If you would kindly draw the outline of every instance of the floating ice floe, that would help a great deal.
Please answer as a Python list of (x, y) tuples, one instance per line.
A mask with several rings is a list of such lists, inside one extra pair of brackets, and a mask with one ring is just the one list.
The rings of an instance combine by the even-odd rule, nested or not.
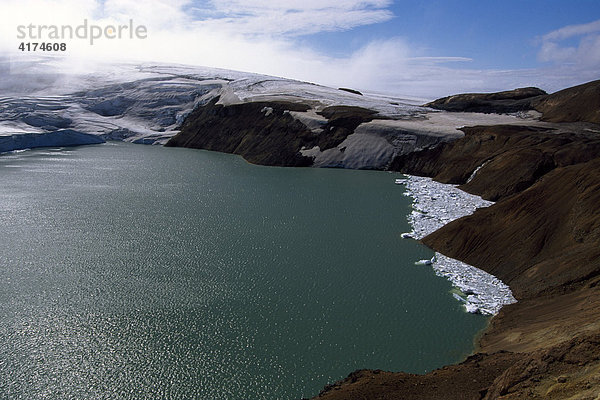
[[(464, 192), (453, 185), (439, 183), (428, 178), (409, 176), (404, 181), (407, 190), (404, 194), (413, 198), (412, 213), (407, 217), (413, 230), (409, 233), (403, 233), (400, 237), (407, 238), (421, 239), (452, 221), (474, 213), (479, 208), (489, 207), (494, 203)], [(421, 260), (416, 264), (431, 265), (438, 276), (445, 277), (451, 281), (453, 285), (461, 291), (464, 297), (454, 293), (454, 297), (463, 302), (466, 310), (471, 313), (479, 313), (487, 315), (496, 315), (504, 305), (511, 304), (516, 302), (509, 287), (493, 275), (474, 267), (436, 252), (435, 256), (430, 260)]]
[(415, 265), (433, 265), (435, 261), (435, 256), (431, 258), (433, 259), (426, 259), (420, 260), (416, 262), (415, 261)]

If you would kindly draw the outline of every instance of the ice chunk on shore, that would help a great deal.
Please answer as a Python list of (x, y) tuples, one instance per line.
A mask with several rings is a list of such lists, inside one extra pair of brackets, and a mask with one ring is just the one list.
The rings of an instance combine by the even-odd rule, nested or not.
[[(407, 190), (405, 194), (413, 198), (413, 211), (409, 214), (408, 219), (413, 229), (410, 238), (421, 239), (452, 221), (471, 214), (479, 208), (488, 207), (494, 204), (477, 196), (469, 194), (459, 189), (454, 185), (443, 184), (428, 178), (409, 176), (405, 183)], [(516, 302), (509, 287), (493, 275), (457, 260), (447, 257), (440, 253), (436, 253), (430, 264), (438, 276), (446, 277), (456, 287), (466, 294), (465, 308), (469, 312), (495, 316), (504, 305)]]

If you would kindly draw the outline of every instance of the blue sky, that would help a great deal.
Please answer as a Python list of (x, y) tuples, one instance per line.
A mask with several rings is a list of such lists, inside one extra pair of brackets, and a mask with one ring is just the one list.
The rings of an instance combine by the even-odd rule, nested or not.
[(498, 0), (494, 1), (478, 0), (440, 0), (438, 1), (394, 1), (389, 8), (394, 16), (390, 20), (381, 23), (357, 27), (348, 31), (330, 32), (307, 36), (304, 40), (323, 51), (331, 51), (343, 55), (356, 50), (370, 41), (378, 38), (399, 36), (404, 38), (424, 55), (451, 56), (470, 58), (469, 68), (527, 68), (543, 65), (537, 59), (538, 41), (540, 36), (565, 26), (585, 23), (600, 19), (600, 1), (596, 0)]
[(15, 31), (16, 24), (78, 24), (85, 19), (100, 25), (124, 23), (131, 19), (148, 27), (148, 38), (144, 40), (100, 40), (92, 46), (84, 41), (69, 41), (65, 59), (137, 60), (192, 64), (269, 74), (336, 86), (354, 87), (361, 90), (428, 98), (463, 92), (503, 90), (521, 86), (536, 86), (553, 91), (600, 77), (600, 0), (495, 0), (396, 1), (381, 0), (145, 0), (140, 8), (140, 0), (1, 0), (0, 5), (0, 50), (11, 52), (16, 48)]
[(546, 33), (565, 26), (591, 22), (600, 18), (600, 1), (595, 0), (579, 1), (558, 1), (554, 0), (518, 1), (445, 0), (443, 1), (394, 1), (390, 8), (394, 15), (389, 21), (355, 28), (347, 31), (316, 34), (305, 38), (307, 42), (311, 42), (321, 50), (338, 52), (342, 55), (354, 50), (375, 38), (400, 36), (406, 38), (416, 48), (429, 55), (454, 56), (473, 58), (471, 66), (475, 68), (525, 68), (539, 65), (536, 55), (537, 50), (536, 38)]

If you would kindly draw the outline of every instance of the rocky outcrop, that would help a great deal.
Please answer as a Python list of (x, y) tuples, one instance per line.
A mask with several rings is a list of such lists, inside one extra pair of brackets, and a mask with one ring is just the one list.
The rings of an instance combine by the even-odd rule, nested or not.
[(518, 360), (518, 355), (505, 352), (501, 352), (490, 356), (478, 354), (470, 357), (461, 364), (444, 367), (426, 375), (420, 375), (373, 370), (361, 370), (351, 373), (347, 378), (326, 387), (317, 398), (327, 400), (372, 399), (382, 400), (411, 399), (480, 400), (497, 377), (505, 371)]
[(363, 95), (360, 91), (353, 89), (340, 87), (339, 90), (345, 91), (350, 93), (362, 96)]
[(455, 95), (442, 98), (429, 103), (425, 104), (426, 107), (447, 111), (460, 112), (496, 113), (511, 113), (533, 109), (532, 103), (538, 99), (546, 95), (546, 92), (540, 89), (531, 87), (512, 90), (494, 93), (472, 93)]
[(274, 102), (258, 102), (227, 105), (217, 104), (219, 98), (211, 100), (206, 106), (197, 109), (189, 115), (181, 128), (181, 132), (168, 142), (165, 146), (172, 147), (188, 147), (232, 153), (241, 155), (250, 162), (266, 165), (297, 166), (311, 166), (311, 159), (303, 156), (298, 152), (299, 148), (313, 145), (317, 139), (306, 126), (292, 117), (288, 111), (306, 111), (308, 107), (292, 103)]
[[(516, 116), (466, 113), (458, 115), (405, 105), (392, 106), (387, 101), (350, 95), (341, 98), (338, 92), (327, 92), (322, 88), (310, 86), (302, 87), (302, 91), (320, 89), (322, 93), (310, 93), (305, 99), (271, 91), (250, 97), (239, 98), (245, 94), (232, 83), (220, 89), (218, 97), (207, 100), (187, 116), (178, 134), (168, 142), (168, 146), (190, 147), (239, 154), (252, 163), (285, 166), (307, 166), (361, 169), (388, 169), (395, 157), (434, 147), (440, 143), (453, 141), (464, 135), (458, 128), (465, 125), (526, 124), (539, 129), (550, 129), (547, 124), (533, 119)], [(325, 96), (316, 99), (317, 94)]]
[(544, 348), (525, 356), (521, 356), (518, 360), (501, 374), (486, 391), (483, 400), (528, 398), (547, 399), (596, 399), (600, 390), (600, 334), (595, 334), (583, 335), (548, 348)]
[(598, 397), (600, 384), (600, 334), (588, 334), (529, 353), (514, 353), (502, 351), (492, 354), (476, 354), (459, 364), (442, 368), (425, 375), (418, 375), (368, 370), (355, 371), (345, 379), (328, 386), (319, 394), (318, 399), (329, 400), (368, 399), (385, 400), (390, 399), (449, 400), (540, 399), (538, 400), (593, 399)]
[[(224, 152), (241, 155), (248, 161), (257, 164), (279, 166), (311, 166), (322, 153), (330, 153), (329, 165), (318, 165), (354, 168), (382, 168), (388, 165), (400, 146), (395, 146), (382, 133), (383, 129), (357, 135), (360, 126), (365, 126), (372, 121), (387, 121), (387, 117), (381, 115), (376, 111), (356, 106), (329, 106), (317, 111), (312, 110), (310, 104), (286, 101), (262, 101), (222, 104), (218, 96), (205, 105), (197, 108), (186, 119), (177, 135), (165, 145), (171, 147), (187, 147)], [(442, 140), (443, 136), (436, 136), (426, 143), (434, 144)], [(391, 136), (400, 134), (398, 130), (393, 130)], [(411, 138), (420, 135), (413, 132)], [(418, 145), (416, 137), (412, 142)]]

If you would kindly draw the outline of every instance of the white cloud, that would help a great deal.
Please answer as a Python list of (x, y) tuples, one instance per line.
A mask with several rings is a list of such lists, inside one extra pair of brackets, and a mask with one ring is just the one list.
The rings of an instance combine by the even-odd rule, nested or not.
[(549, 41), (562, 40), (576, 36), (586, 35), (587, 34), (600, 32), (600, 20), (598, 20), (593, 22), (585, 24), (573, 25), (566, 26), (557, 30), (551, 32), (544, 35), (543, 38), (544, 41)]
[[(540, 43), (540, 57), (556, 64), (543, 70), (480, 70), (467, 68), (471, 59), (449, 55), (430, 55), (416, 49), (406, 38), (396, 37), (374, 40), (346, 56), (335, 56), (300, 45), (296, 35), (332, 30), (342, 30), (391, 19), (390, 0), (280, 0), (206, 0), (203, 7), (190, 0), (145, 0), (141, 6), (139, 0), (0, 0), (0, 50), (4, 53), (15, 51), (20, 41), (16, 39), (16, 25), (21, 24), (80, 24), (86, 18), (90, 24), (102, 25), (126, 23), (131, 19), (148, 27), (148, 39), (99, 40), (92, 46), (81, 40), (70, 40), (64, 57), (70, 64), (78, 64), (80, 60), (155, 61), (199, 65), (254, 72), (309, 81), (337, 87), (344, 86), (366, 91), (375, 91), (433, 98), (464, 91), (491, 91), (523, 86), (538, 86), (550, 91), (597, 78), (597, 69), (581, 65), (599, 65), (597, 23), (567, 27), (543, 36)], [(579, 39), (578, 46), (566, 46), (561, 41), (574, 38)], [(577, 67), (567, 64), (578, 62)]]
[(283, 0), (275, 2), (271, 0), (212, 0), (208, 9), (196, 9), (200, 14), (217, 16), (201, 21), (202, 25), (248, 34), (277, 34), (300, 35), (326, 31), (333, 31), (350, 29), (357, 26), (383, 22), (393, 18), (393, 14), (388, 8), (393, 1), (387, 0), (307, 0), (300, 2), (296, 0)]
[(570, 25), (548, 33), (541, 37), (541, 45), (538, 57), (540, 61), (567, 64), (587, 70), (591, 68), (596, 68), (600, 71), (600, 19), (591, 23), (576, 25)]
[(170, 29), (179, 26), (191, 23), (191, 19), (184, 11), (184, 7), (191, 2), (188, 0), (146, 0), (142, 2), (139, 0), (105, 0), (101, 6), (101, 10), (99, 14), (99, 21), (109, 21), (124, 22), (132, 19), (138, 23), (146, 25), (150, 29)]

